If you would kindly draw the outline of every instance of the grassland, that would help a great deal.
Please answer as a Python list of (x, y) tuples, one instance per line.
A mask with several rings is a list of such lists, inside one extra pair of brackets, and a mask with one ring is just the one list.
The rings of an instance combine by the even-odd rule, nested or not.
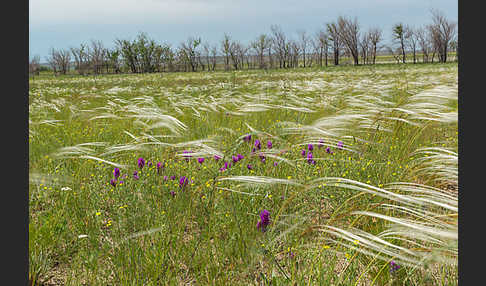
[[(263, 285), (456, 285), (457, 278), (457, 63), (441, 64), (354, 66), (285, 70), (110, 75), (98, 76), (39, 76), (29, 81), (29, 277), (41, 285)], [(256, 228), (264, 208), (271, 215), (268, 227)], [(121, 176), (114, 178), (114, 168), (119, 168)], [(145, 165), (139, 165), (139, 158), (144, 158)], [(260, 150), (254, 143), (261, 141)]]

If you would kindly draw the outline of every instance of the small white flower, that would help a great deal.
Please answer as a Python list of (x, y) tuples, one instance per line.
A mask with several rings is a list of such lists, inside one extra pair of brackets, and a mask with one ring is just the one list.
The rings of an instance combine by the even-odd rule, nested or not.
[(73, 190), (69, 187), (64, 187), (60, 189), (63, 191), (68, 191)]

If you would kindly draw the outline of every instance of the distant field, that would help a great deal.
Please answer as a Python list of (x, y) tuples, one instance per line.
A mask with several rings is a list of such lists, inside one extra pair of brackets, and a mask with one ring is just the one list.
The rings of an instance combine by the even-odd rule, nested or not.
[(100, 76), (57, 76), (42, 74), (29, 80), (29, 278), (45, 285), (405, 285), (457, 285), (457, 121), (458, 63), (441, 64), (389, 64), (284, 70), (106, 75)]

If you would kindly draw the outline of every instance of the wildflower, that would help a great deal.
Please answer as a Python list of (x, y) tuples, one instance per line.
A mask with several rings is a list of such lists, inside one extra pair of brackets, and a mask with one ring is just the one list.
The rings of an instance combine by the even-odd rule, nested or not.
[(315, 164), (315, 160), (313, 160), (313, 154), (310, 152), (308, 152), (307, 158), (307, 162), (310, 164)]
[(390, 273), (392, 274), (396, 272), (401, 266), (397, 264), (396, 263), (396, 262), (392, 260), (390, 263)]
[(152, 166), (152, 162), (150, 161), (148, 161), (147, 164), (148, 167), (151, 167)]
[(173, 191), (171, 191), (170, 194), (173, 198), (175, 196), (175, 192)]
[(238, 162), (238, 157), (233, 155), (232, 157), (232, 161), (235, 163)]
[(267, 148), (269, 149), (273, 148), (271, 147), (273, 146), (271, 141), (269, 139), (267, 142)]
[(197, 159), (200, 164), (202, 164), (204, 162), (205, 158), (199, 158)]
[(249, 170), (253, 169), (252, 165), (250, 164), (248, 164), (247, 167)]
[(156, 166), (158, 175), (160, 173), (160, 169), (165, 167), (163, 166), (162, 162), (158, 162)]
[(251, 134), (247, 134), (243, 139), (245, 142), (249, 142), (251, 139)]
[(251, 152), (252, 154), (256, 152), (256, 149), (254, 148), (253, 147)]
[(114, 187), (116, 187), (117, 181), (115, 179), (111, 179), (110, 182), (110, 184)]
[(331, 147), (327, 147), (325, 151), (330, 154), (334, 154), (333, 153), (330, 148)]
[(323, 145), (324, 141), (321, 139), (319, 139), (318, 148), (321, 148)]
[(313, 145), (312, 144), (308, 144), (308, 150), (311, 151), (313, 150)]
[(238, 161), (244, 159), (244, 156), (240, 154), (237, 154)]
[(276, 167), (278, 165), (277, 161), (276, 163), (275, 161), (273, 165)]
[(168, 180), (168, 177), (166, 176), (164, 176), (163, 180), (166, 181)]
[(119, 168), (115, 167), (113, 174), (114, 174), (115, 179), (118, 179), (119, 175), (120, 177), (120, 172)]
[(262, 230), (264, 233), (266, 230), (266, 228), (270, 222), (269, 217), (270, 214), (268, 210), (264, 209), (260, 214), (260, 220), (257, 224), (257, 228)]
[(133, 176), (134, 179), (138, 180), (139, 179), (138, 172), (139, 171), (134, 171)]
[(337, 144), (337, 146), (339, 149), (343, 149), (343, 142), (341, 141), (340, 140)]
[(259, 151), (261, 148), (261, 142), (257, 139), (256, 138), (254, 145)]
[(138, 165), (141, 170), (143, 168), (145, 164), (145, 160), (143, 158), (139, 158), (138, 161)]
[(214, 155), (214, 160), (217, 161), (220, 159), (221, 159), (221, 157), (217, 155)]
[(180, 176), (179, 183), (180, 188), (184, 188), (188, 183), (188, 179), (184, 176), (182, 176), (181, 178)]
[(171, 180), (175, 180), (176, 176), (175, 177), (174, 175), (170, 177)]
[(304, 148), (301, 152), (301, 155), (304, 156), (306, 155), (306, 152)]

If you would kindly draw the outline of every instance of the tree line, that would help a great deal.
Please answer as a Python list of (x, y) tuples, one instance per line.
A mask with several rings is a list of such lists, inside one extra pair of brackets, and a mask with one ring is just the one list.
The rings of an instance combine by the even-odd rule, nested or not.
[[(169, 44), (158, 43), (143, 32), (138, 34), (134, 40), (116, 39), (114, 48), (106, 48), (101, 41), (94, 40), (68, 49), (58, 49), (51, 48), (46, 60), (51, 70), (56, 74), (65, 74), (73, 68), (78, 74), (131, 73), (178, 72), (213, 71), (219, 68), (226, 70), (309, 67), (316, 66), (340, 65), (344, 59), (350, 59), (354, 65), (376, 64), (378, 52), (382, 51), (392, 56), (397, 63), (406, 63), (407, 57), (411, 58), (413, 63), (418, 63), (420, 54), (422, 62), (434, 62), (436, 57), (438, 62), (446, 62), (450, 51), (456, 52), (455, 61), (458, 57), (457, 44), (457, 23), (448, 19), (438, 10), (431, 10), (432, 22), (417, 28), (397, 22), (392, 29), (392, 43), (383, 46), (383, 30), (375, 26), (365, 31), (361, 30), (357, 17), (351, 18), (341, 15), (334, 22), (327, 23), (314, 34), (310, 34), (305, 31), (298, 31), (296, 38), (288, 37), (278, 25), (271, 25), (269, 34), (262, 33), (249, 43), (245, 44), (232, 38), (226, 32), (218, 44), (203, 42), (200, 37), (190, 37), (174, 48)], [(38, 74), (40, 68), (40, 56), (34, 56), (29, 62), (29, 72)]]

